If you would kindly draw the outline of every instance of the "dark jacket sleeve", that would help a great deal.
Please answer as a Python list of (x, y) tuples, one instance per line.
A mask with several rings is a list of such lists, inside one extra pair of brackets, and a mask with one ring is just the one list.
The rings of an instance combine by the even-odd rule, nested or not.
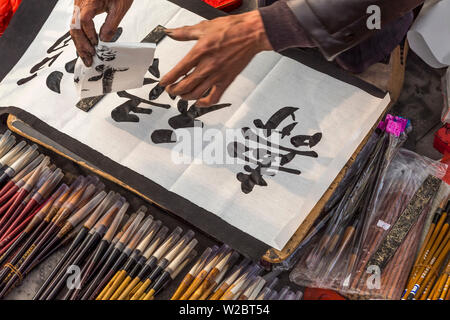
[[(289, 40), (284, 34), (285, 40), (282, 45), (278, 45), (274, 48), (303, 46), (304, 36), (318, 46), (327, 59), (332, 59), (342, 52), (356, 45), (366, 39), (378, 30), (370, 30), (367, 26), (367, 21), (371, 15), (367, 10), (369, 6), (376, 5), (380, 8), (381, 16), (381, 28), (409, 12), (425, 1), (423, 0), (285, 0), (266, 8), (260, 9), (269, 39), (271, 43), (276, 36), (268, 25), (272, 23), (285, 26), (286, 22), (281, 23), (273, 21), (288, 17), (291, 24), (293, 24), (292, 15), (298, 26), (291, 31), (279, 27), (278, 31), (290, 34)], [(276, 17), (274, 13), (283, 5), (290, 9), (292, 16)], [(296, 28), (301, 28), (303, 40), (296, 43), (300, 39), (296, 39)]]

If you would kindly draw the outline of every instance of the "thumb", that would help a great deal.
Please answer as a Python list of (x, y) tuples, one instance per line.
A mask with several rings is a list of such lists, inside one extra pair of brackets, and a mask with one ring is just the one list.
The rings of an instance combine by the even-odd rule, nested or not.
[(200, 31), (198, 27), (196, 26), (188, 26), (184, 27), (171, 29), (165, 29), (165, 33), (171, 38), (178, 41), (185, 41), (198, 40), (200, 36)]

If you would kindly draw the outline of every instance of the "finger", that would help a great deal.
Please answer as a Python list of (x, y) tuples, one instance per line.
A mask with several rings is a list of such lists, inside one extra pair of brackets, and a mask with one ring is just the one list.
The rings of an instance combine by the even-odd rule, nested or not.
[(92, 19), (88, 19), (90, 20), (84, 21), (81, 25), (82, 29), (92, 45), (95, 46), (98, 44), (98, 37), (96, 32), (95, 25)]
[(213, 87), (215, 82), (213, 77), (210, 77), (206, 79), (191, 91), (179, 96), (184, 100), (197, 100), (203, 97), (207, 91)]
[(169, 29), (165, 29), (165, 33), (171, 38), (178, 41), (185, 41), (198, 40), (201, 34), (201, 29), (198, 23), (197, 25), (191, 26), (187, 26), (179, 28)]
[(217, 84), (212, 87), (211, 92), (207, 96), (200, 99), (196, 102), (196, 106), (201, 107), (208, 107), (219, 102), (223, 94), (229, 85), (221, 84)]
[(190, 92), (207, 79), (208, 79), (209, 75), (206, 71), (207, 71), (205, 67), (203, 67), (199, 64), (194, 71), (185, 77), (180, 81), (167, 87), (167, 93), (177, 96), (181, 96)]
[(86, 36), (82, 30), (74, 29), (73, 29), (69, 31), (76, 47), (78, 53), (80, 57), (83, 61), (85, 65), (89, 67), (90, 66), (92, 65), (92, 57), (95, 53), (95, 50)]
[(183, 76), (189, 73), (197, 64), (201, 56), (196, 53), (194, 48), (170, 71), (161, 79), (160, 84), (165, 87), (166, 87), (174, 83)]
[(111, 41), (115, 34), (120, 23), (128, 9), (123, 10), (119, 10), (114, 8), (112, 8), (107, 15), (106, 19), (100, 30), (100, 40), (105, 41)]

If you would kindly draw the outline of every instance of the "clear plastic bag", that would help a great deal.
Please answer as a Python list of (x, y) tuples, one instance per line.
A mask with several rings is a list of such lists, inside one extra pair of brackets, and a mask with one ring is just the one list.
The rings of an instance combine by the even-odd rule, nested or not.
[[(309, 245), (302, 250), (302, 257), (290, 275), (292, 281), (300, 285), (335, 290), (347, 296), (359, 298), (382, 299), (399, 299), (401, 295), (415, 256), (424, 222), (430, 210), (432, 200), (423, 211), (383, 270), (372, 270), (367, 264), (418, 189), (429, 175), (434, 175), (442, 179), (445, 174), (447, 166), (401, 148), (390, 161), (388, 155), (384, 159), (388, 164), (382, 168), (372, 195), (367, 194), (360, 205), (355, 208), (352, 197), (342, 204), (342, 211), (336, 211), (323, 230), (312, 239)], [(366, 178), (363, 173), (359, 179), (360, 186)], [(350, 217), (350, 207), (356, 212)]]

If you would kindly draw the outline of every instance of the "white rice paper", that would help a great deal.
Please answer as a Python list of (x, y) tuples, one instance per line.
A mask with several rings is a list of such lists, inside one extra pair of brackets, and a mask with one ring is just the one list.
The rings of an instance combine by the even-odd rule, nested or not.
[[(215, 128), (217, 133), (229, 128), (237, 129), (247, 127), (254, 129), (254, 120), (259, 119), (264, 123), (283, 107), (295, 107), (295, 126), (291, 135), (310, 135), (321, 132), (322, 140), (311, 149), (318, 153), (318, 158), (297, 156), (285, 166), (300, 171), (301, 175), (279, 172), (274, 176), (264, 176), (267, 186), (256, 185), (250, 193), (243, 193), (237, 173), (246, 173), (243, 164), (221, 165), (210, 165), (198, 160), (191, 164), (173, 164), (172, 159), (173, 144), (154, 144), (151, 138), (155, 130), (170, 129), (169, 119), (179, 114), (176, 103), (164, 92), (155, 102), (171, 105), (170, 110), (141, 103), (139, 107), (153, 110), (151, 114), (137, 114), (140, 122), (115, 122), (110, 112), (127, 100), (115, 94), (109, 94), (88, 113), (74, 107), (79, 99), (72, 74), (64, 73), (61, 82), (61, 94), (48, 90), (45, 85), (47, 76), (55, 70), (64, 71), (65, 64), (76, 57), (73, 42), (61, 50), (61, 54), (51, 67), (43, 67), (35, 78), (19, 87), (16, 81), (30, 75), (30, 68), (47, 56), (47, 50), (62, 34), (61, 30), (67, 30), (71, 16), (72, 0), (60, 0), (35, 40), (21, 59), (0, 85), (0, 106), (13, 105), (28, 111), (58, 130), (78, 140), (117, 162), (124, 165), (218, 216), (234, 226), (276, 249), (282, 249), (324, 193), (380, 116), (389, 102), (389, 96), (379, 99), (362, 90), (275, 53), (260, 53), (227, 90), (220, 102), (232, 105), (199, 117), (205, 129)], [(203, 18), (164, 0), (135, 1), (121, 23), (123, 32), (118, 42), (139, 42), (158, 25), (173, 27), (196, 24)], [(159, 70), (163, 76), (188, 52), (195, 42), (177, 42), (167, 37), (157, 45), (155, 57), (160, 59)], [(143, 99), (147, 99), (152, 85), (126, 91)], [(280, 130), (294, 121), (290, 116), (280, 124)], [(95, 19), (98, 30), (104, 20), (104, 15)], [(284, 145), (289, 145), (289, 136), (282, 140)], [(200, 158), (201, 147), (195, 157)], [(202, 148), (208, 148), (209, 144), (205, 142)], [(311, 150), (301, 146), (299, 150)]]

